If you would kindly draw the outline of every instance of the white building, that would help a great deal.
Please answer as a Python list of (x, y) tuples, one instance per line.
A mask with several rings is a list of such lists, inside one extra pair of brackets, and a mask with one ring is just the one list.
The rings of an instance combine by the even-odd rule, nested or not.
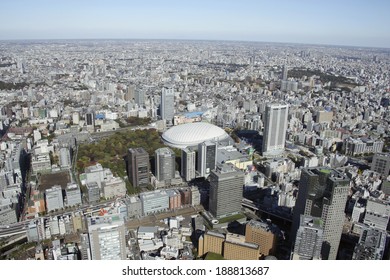
[(61, 186), (57, 185), (45, 190), (45, 194), (46, 206), (47, 212), (48, 212), (64, 208), (63, 197)]
[(280, 154), (284, 151), (285, 145), (286, 134), (288, 123), (288, 105), (272, 104), (268, 104), (265, 109), (264, 122), (265, 126), (263, 136), (263, 147), (262, 149), (263, 155), (276, 155)]

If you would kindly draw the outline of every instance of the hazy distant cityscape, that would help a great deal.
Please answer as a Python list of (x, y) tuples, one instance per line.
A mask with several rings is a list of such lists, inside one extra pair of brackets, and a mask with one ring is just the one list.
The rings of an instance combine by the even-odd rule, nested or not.
[(319, 45), (227, 41), (159, 40), (17, 40), (0, 42), (0, 259), (91, 260), (333, 260), (389, 260), (390, 231), (390, 49)]

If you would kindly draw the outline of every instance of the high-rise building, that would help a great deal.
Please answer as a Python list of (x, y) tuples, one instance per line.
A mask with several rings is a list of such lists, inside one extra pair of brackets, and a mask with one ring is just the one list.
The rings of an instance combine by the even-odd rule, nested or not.
[(274, 253), (276, 247), (277, 239), (277, 230), (276, 226), (267, 223), (254, 220), (250, 220), (246, 225), (245, 234), (245, 241), (249, 243), (253, 243), (259, 245), (260, 247), (259, 253), (266, 256)]
[(321, 251), (323, 240), (323, 221), (319, 218), (308, 216), (301, 215), (300, 220), (300, 225), (298, 230), (294, 247), (293, 260), (317, 260), (321, 259)]
[(60, 185), (55, 185), (50, 188), (45, 190), (45, 194), (46, 206), (47, 212), (53, 211), (59, 209), (64, 208), (63, 199), (62, 189)]
[(126, 260), (126, 236), (125, 238), (126, 229), (123, 220), (118, 213), (117, 215), (112, 215), (92, 217), (88, 217), (88, 228), (91, 257), (92, 260)]
[(130, 85), (127, 87), (127, 91), (124, 96), (124, 100), (127, 101), (131, 101), (135, 99), (136, 86), (134, 85)]
[(87, 126), (94, 126), (95, 122), (94, 117), (94, 113), (86, 113), (85, 116), (85, 122)]
[(150, 169), (149, 158), (149, 154), (142, 148), (130, 148), (128, 151), (128, 174), (129, 180), (133, 187), (137, 187), (144, 186), (149, 184), (149, 173)]
[(264, 122), (263, 144), (262, 149), (263, 155), (269, 156), (276, 155), (283, 153), (285, 146), (285, 142), (286, 134), (288, 123), (288, 105), (272, 104), (268, 104), (265, 109)]
[(386, 178), (389, 176), (390, 172), (390, 153), (378, 153), (376, 154), (375, 154), (372, 161), (371, 170), (379, 173), (382, 174), (383, 177)]
[(286, 65), (283, 65), (282, 70), (282, 80), (285, 81), (287, 80), (288, 76), (288, 69)]
[(211, 171), (210, 176), (210, 186), (209, 207), (209, 211), (215, 218), (220, 218), (232, 215), (237, 214), (241, 211), (241, 205), (243, 193), (244, 173), (240, 170), (231, 164), (220, 164), (222, 165), (217, 165), (216, 169)]
[(155, 151), (155, 173), (157, 180), (161, 182), (162, 181), (169, 183), (171, 179), (175, 178), (175, 165), (176, 167), (175, 158), (175, 154), (170, 148), (165, 147), (161, 148), (160, 148)]
[(302, 169), (297, 200), (293, 212), (293, 222), (291, 236), (294, 242), (300, 223), (300, 219), (301, 215), (305, 215), (323, 219), (324, 224), (323, 233), (323, 241), (321, 253), (322, 259), (336, 260), (337, 254), (345, 218), (345, 210), (347, 198), (350, 189), (349, 184), (350, 180), (347, 176), (337, 170), (323, 167), (309, 168)]
[(190, 148), (186, 148), (182, 150), (181, 155), (181, 175), (187, 182), (190, 181), (196, 177), (195, 169), (196, 165), (196, 152)]
[(210, 141), (206, 141), (204, 142), (199, 144), (198, 147), (198, 161), (197, 170), (199, 177), (208, 177), (211, 171), (211, 170), (215, 169), (215, 167), (217, 163), (217, 144), (214, 142)]
[(135, 103), (139, 106), (141, 107), (145, 105), (145, 94), (144, 90), (137, 88), (135, 92), (134, 99)]
[(172, 88), (168, 88), (164, 87), (162, 90), (161, 96), (161, 100), (160, 109), (161, 119), (165, 120), (170, 123), (174, 122), (173, 121), (174, 113), (174, 89)]

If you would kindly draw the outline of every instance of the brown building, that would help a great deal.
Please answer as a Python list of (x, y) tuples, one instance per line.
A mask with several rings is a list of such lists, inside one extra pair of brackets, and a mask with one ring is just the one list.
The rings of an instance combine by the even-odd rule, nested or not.
[(167, 192), (169, 196), (169, 209), (176, 209), (181, 207), (181, 196), (179, 192), (175, 190), (167, 190)]
[(266, 223), (254, 220), (249, 221), (246, 226), (245, 237), (245, 241), (250, 243), (254, 243), (260, 246), (260, 253), (265, 256), (274, 254), (274, 252), (276, 245), (277, 238), (276, 234), (276, 230), (273, 226)]
[(150, 182), (149, 177), (150, 168), (149, 159), (149, 154), (142, 148), (130, 148), (128, 151), (128, 174), (129, 180), (133, 187), (136, 187), (149, 185)]
[(333, 118), (333, 113), (331, 110), (330, 112), (326, 111), (318, 111), (316, 117), (316, 122), (319, 123), (328, 122), (326, 123), (331, 123)]
[(184, 205), (190, 205), (192, 200), (192, 193), (190, 188), (182, 188), (184, 189), (179, 189), (179, 190), (181, 197), (181, 204)]
[(198, 249), (198, 255), (201, 256), (209, 252), (211, 252), (222, 255), (223, 253), (223, 244), (225, 240), (225, 236), (222, 234), (211, 231), (209, 231), (199, 238)]
[(258, 260), (260, 254), (259, 245), (251, 243), (237, 243), (228, 241), (224, 241), (224, 252), (223, 257), (228, 260)]

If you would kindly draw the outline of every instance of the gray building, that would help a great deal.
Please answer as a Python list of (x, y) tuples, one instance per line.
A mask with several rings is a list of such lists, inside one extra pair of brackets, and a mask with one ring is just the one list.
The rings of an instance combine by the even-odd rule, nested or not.
[(59, 159), (60, 167), (64, 169), (68, 169), (71, 168), (72, 163), (71, 162), (70, 149), (67, 147), (61, 147), (59, 153)]
[(323, 219), (324, 224), (322, 250), (321, 253), (322, 259), (336, 260), (337, 254), (345, 218), (345, 210), (347, 198), (350, 189), (349, 185), (350, 179), (341, 172), (334, 169), (319, 167), (317, 168), (308, 168), (302, 169), (297, 200), (293, 212), (293, 220), (291, 236), (294, 242), (300, 223), (300, 219), (301, 215), (305, 215)]
[(142, 204), (140, 198), (137, 196), (132, 196), (130, 197), (126, 197), (125, 202), (126, 207), (127, 205), (127, 217), (129, 218), (134, 217), (138, 217), (143, 215)]
[(196, 152), (190, 148), (186, 148), (181, 151), (181, 175), (187, 182), (190, 181), (196, 177), (195, 169), (196, 159)]
[(204, 142), (199, 144), (198, 147), (198, 163), (197, 170), (199, 177), (208, 177), (211, 171), (211, 170), (215, 169), (217, 162), (217, 144), (214, 142), (210, 141), (206, 141)]
[(220, 218), (228, 216), (239, 213), (241, 210), (241, 203), (243, 195), (244, 173), (240, 170), (231, 164), (220, 164), (222, 165), (217, 165), (216, 169), (211, 171), (209, 180), (210, 180), (209, 210), (212, 215), (217, 218)]
[(161, 119), (165, 120), (169, 123), (173, 123), (174, 111), (174, 89), (172, 88), (167, 88), (165, 86), (162, 90), (161, 96), (161, 100), (160, 109)]
[(130, 148), (128, 151), (128, 172), (129, 180), (133, 187), (137, 187), (149, 185), (150, 182), (149, 177), (150, 168), (149, 159), (149, 154), (142, 148)]
[(57, 185), (45, 190), (45, 194), (46, 206), (47, 212), (48, 212), (64, 208), (63, 197), (62, 190), (61, 186)]
[(19, 222), (18, 221), (17, 208), (17, 204), (13, 203), (8, 200), (0, 200), (0, 225), (7, 225), (15, 223)]
[(89, 203), (96, 202), (98, 202), (100, 199), (100, 189), (99, 185), (96, 182), (86, 183), (87, 195), (87, 199)]
[(375, 154), (372, 161), (371, 170), (380, 173), (384, 178), (388, 178), (386, 177), (389, 176), (390, 170), (390, 153), (378, 153), (376, 154)]
[(168, 185), (170, 182), (170, 180), (175, 178), (175, 165), (176, 167), (175, 158), (175, 154), (170, 148), (164, 147), (165, 148), (160, 148), (155, 151), (155, 173), (157, 180), (161, 182), (166, 182)]
[(156, 212), (163, 211), (169, 209), (169, 197), (166, 191), (164, 190), (158, 190), (150, 192), (145, 192), (140, 194), (140, 199), (142, 204), (143, 214), (145, 216)]
[(390, 203), (387, 201), (382, 200), (373, 198), (372, 197), (367, 200), (366, 211), (364, 219), (364, 223), (371, 226), (372, 227), (382, 230), (386, 230), (389, 222), (390, 214)]
[(117, 215), (110, 215), (99, 217), (88, 217), (88, 229), (91, 257), (92, 260), (126, 260), (126, 230), (124, 222), (120, 215), (116, 214)]
[(263, 155), (268, 156), (279, 155), (283, 152), (285, 147), (286, 133), (288, 125), (288, 105), (274, 104), (268, 104), (265, 109), (264, 122), (263, 144), (262, 149)]
[(141, 107), (145, 105), (145, 94), (144, 90), (138, 88), (135, 90), (134, 99), (135, 103), (139, 106)]
[(321, 251), (323, 240), (323, 221), (319, 218), (308, 216), (301, 215), (300, 220), (300, 225), (298, 229), (297, 235), (294, 247), (293, 260), (317, 260), (321, 259)]
[(355, 260), (382, 260), (383, 258), (386, 245), (387, 234), (386, 231), (378, 229), (365, 225), (361, 232), (358, 244), (355, 246), (352, 259)]
[(80, 189), (77, 184), (73, 183), (68, 183), (65, 190), (66, 194), (66, 205), (69, 206), (73, 206), (82, 204), (81, 197), (81, 193)]

